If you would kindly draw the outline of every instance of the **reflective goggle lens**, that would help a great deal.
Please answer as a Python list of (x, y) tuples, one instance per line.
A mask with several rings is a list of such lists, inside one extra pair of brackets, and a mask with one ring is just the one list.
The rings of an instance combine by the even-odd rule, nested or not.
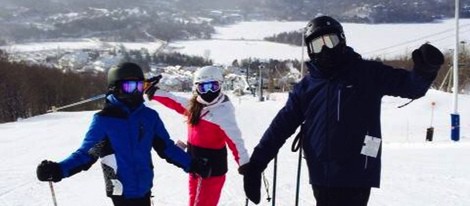
[(309, 49), (315, 53), (320, 53), (324, 45), (328, 47), (328, 48), (332, 48), (338, 45), (340, 41), (338, 36), (335, 34), (327, 34), (316, 38), (311, 41), (308, 46), (311, 48)]
[(198, 83), (197, 86), (197, 91), (202, 94), (204, 94), (210, 91), (215, 92), (219, 90), (220, 90), (220, 86), (219, 82), (215, 81), (210, 81), (212, 82), (206, 82)]
[(130, 80), (126, 80), (128, 81), (124, 81), (121, 83), (122, 91), (125, 93), (134, 93), (135, 89), (136, 90), (139, 92), (143, 92), (144, 88), (144, 82), (142, 81)]

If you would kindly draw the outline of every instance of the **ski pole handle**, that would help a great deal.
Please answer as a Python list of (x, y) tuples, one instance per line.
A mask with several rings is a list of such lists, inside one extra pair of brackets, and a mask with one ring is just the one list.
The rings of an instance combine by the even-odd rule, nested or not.
[(57, 203), (54, 189), (53, 185), (51, 181), (49, 181), (49, 185), (51, 192), (54, 205), (55, 206), (57, 206)]

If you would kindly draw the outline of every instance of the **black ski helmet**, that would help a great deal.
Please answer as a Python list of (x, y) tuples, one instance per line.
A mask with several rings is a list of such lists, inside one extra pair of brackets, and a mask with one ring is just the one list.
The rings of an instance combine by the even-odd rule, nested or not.
[[(322, 35), (329, 34), (333, 34), (331, 33), (337, 34), (340, 40), (340, 44), (345, 45), (346, 45), (346, 42), (342, 25), (336, 20), (329, 16), (319, 16), (309, 21), (304, 31), (304, 40), (307, 46), (313, 39), (314, 39), (321, 36)], [(308, 45), (307, 48), (308, 54), (311, 59), (313, 59), (314, 53), (310, 48)]]
[(111, 88), (115, 86), (118, 81), (125, 79), (131, 79), (144, 80), (144, 75), (142, 70), (140, 66), (134, 63), (128, 62), (124, 62), (113, 68), (109, 69), (107, 76), (107, 80), (108, 88)]

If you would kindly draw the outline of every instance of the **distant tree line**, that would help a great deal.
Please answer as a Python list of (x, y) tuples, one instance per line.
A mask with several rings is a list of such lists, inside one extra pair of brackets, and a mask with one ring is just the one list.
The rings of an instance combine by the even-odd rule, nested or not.
[[(350, 0), (346, 1), (342, 0), (305, 0), (301, 1), (293, 0), (270, 0), (268, 1), (252, 1), (250, 8), (255, 9), (261, 7), (266, 11), (267, 15), (276, 17), (282, 20), (300, 20), (302, 21), (309, 20), (318, 14), (332, 15), (341, 21), (368, 23), (386, 23), (409, 22), (429, 22), (438, 19), (454, 17), (454, 0), (416, 0), (412, 1), (406, 0)], [(470, 6), (470, 0), (460, 0), (463, 9), (461, 11), (462, 17), (469, 14), (466, 7)]]
[(155, 51), (157, 52), (150, 54), (148, 50), (144, 49), (138, 50), (128, 50), (121, 46), (121, 51), (123, 55), (123, 61), (129, 61), (137, 63), (141, 66), (145, 73), (146, 72), (150, 71), (150, 64), (157, 65), (169, 65), (192, 66), (204, 66), (213, 64), (212, 60), (204, 58), (199, 56), (195, 56), (187, 55), (176, 52), (172, 52), (168, 53)]
[(153, 60), (154, 63), (162, 63), (170, 65), (193, 66), (204, 66), (211, 65), (213, 64), (212, 60), (197, 56), (191, 56), (175, 52), (173, 53), (160, 53), (155, 56)]
[[(107, 12), (98, 11), (90, 9), (77, 13), (78, 18), (71, 18), (67, 16), (48, 18), (39, 24), (6, 23), (0, 20), (0, 25), (4, 28), (0, 28), (1, 34), (0, 44), (5, 41), (16, 42), (23, 42), (63, 38), (98, 38), (104, 41), (153, 41), (157, 38), (165, 41), (169, 41), (187, 39), (209, 39), (215, 31), (214, 27), (205, 21), (199, 22), (191, 22), (182, 18), (169, 17), (158, 14), (157, 12), (141, 8), (135, 13), (128, 10), (118, 9)], [(9, 17), (14, 21), (15, 17)]]
[[(18, 119), (46, 113), (53, 106), (61, 106), (69, 104), (106, 92), (106, 82), (104, 74), (88, 74), (84, 73), (78, 74), (70, 72), (65, 73), (58, 69), (52, 69), (37, 65), (28, 65), (24, 63), (12, 63), (8, 61), (8, 56), (0, 50), (0, 122), (16, 121)], [(97, 109), (102, 106), (103, 101), (97, 101), (66, 109), (69, 110), (78, 110)]]
[(264, 40), (269, 41), (281, 43), (294, 45), (301, 46), (302, 44), (302, 33), (298, 31), (294, 31), (290, 32), (283, 32), (269, 37), (265, 37)]

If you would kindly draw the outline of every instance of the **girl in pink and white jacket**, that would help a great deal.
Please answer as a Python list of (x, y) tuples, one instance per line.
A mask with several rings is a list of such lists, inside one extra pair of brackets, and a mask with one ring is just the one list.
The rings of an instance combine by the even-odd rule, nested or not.
[(227, 163), (227, 151), (226, 147), (228, 146), (239, 166), (239, 172), (243, 172), (245, 164), (249, 162), (249, 157), (235, 119), (234, 108), (230, 100), (221, 90), (221, 85), (223, 81), (222, 73), (219, 68), (211, 66), (206, 66), (197, 70), (194, 75), (194, 96), (189, 100), (158, 89), (156, 85), (159, 81), (153, 83), (146, 93), (149, 98), (157, 101), (183, 115), (187, 116), (188, 129), (187, 150), (193, 157), (198, 157), (208, 159), (208, 164), (212, 169), (211, 175), (207, 178), (202, 178), (192, 173), (189, 178), (189, 186), (190, 206), (216, 206), (219, 200), (222, 188), (225, 181), (225, 175), (228, 170)]

